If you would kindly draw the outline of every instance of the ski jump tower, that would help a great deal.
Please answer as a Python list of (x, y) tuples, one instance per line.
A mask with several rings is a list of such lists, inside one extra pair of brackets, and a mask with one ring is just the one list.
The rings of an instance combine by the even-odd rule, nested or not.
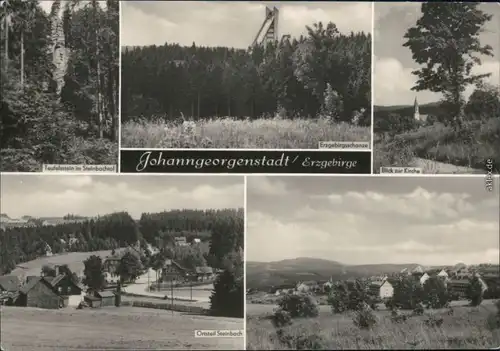
[(275, 7), (272, 9), (266, 7), (265, 12), (265, 18), (252, 44), (252, 47), (256, 45), (267, 45), (268, 42), (274, 42), (278, 40), (278, 26), (279, 10)]

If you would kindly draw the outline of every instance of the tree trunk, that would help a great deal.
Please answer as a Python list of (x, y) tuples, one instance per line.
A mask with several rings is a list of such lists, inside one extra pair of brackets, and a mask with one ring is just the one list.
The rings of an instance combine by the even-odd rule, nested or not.
[(7, 13), (5, 16), (5, 29), (4, 27), (5, 33), (5, 71), (7, 74), (8, 70), (9, 52), (8, 48), (9, 44), (9, 16)]
[(199, 120), (200, 116), (200, 93), (198, 90), (197, 103), (197, 117)]
[(20, 71), (20, 80), (21, 88), (24, 88), (24, 29), (21, 29), (21, 38), (20, 47), (21, 45), (20, 52), (21, 50), (20, 55), (21, 55), (20, 60), (20, 66), (21, 64)]
[(96, 48), (95, 46), (96, 63), (97, 67), (96, 68), (96, 83), (97, 101), (96, 105), (97, 109), (98, 121), (98, 128), (99, 138), (102, 139), (103, 137), (103, 125), (102, 102), (101, 79), (100, 51), (99, 46), (100, 43), (99, 38), (98, 14), (97, 1), (92, 1), (96, 25), (95, 36), (95, 42)]

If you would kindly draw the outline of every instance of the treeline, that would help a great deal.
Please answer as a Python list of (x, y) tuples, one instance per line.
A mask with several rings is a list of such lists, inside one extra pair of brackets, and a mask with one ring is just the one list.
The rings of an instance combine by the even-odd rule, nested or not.
[[(375, 111), (374, 116), (374, 133), (386, 133), (393, 135), (410, 131), (418, 128), (422, 126), (429, 126), (438, 123), (447, 126), (453, 125), (455, 121), (454, 117), (449, 111), (448, 105), (444, 102), (420, 109), (420, 114), (427, 114), (427, 119), (423, 122), (416, 121), (414, 118), (414, 107), (409, 107), (391, 111), (390, 109), (385, 110)], [(464, 107), (463, 121), (465, 122), (465, 127), (475, 126), (474, 122), (483, 122), (496, 120), (500, 114), (500, 91), (498, 87), (484, 84), (474, 90)]]
[[(115, 249), (134, 245), (139, 241), (144, 249), (148, 242), (166, 252), (171, 252), (170, 258), (178, 259), (189, 267), (192, 267), (190, 254), (192, 250), (194, 259), (201, 252), (203, 260), (216, 268), (223, 267), (224, 263), (224, 258), (232, 252), (243, 248), (243, 210), (191, 210), (165, 212), (158, 214), (144, 214), (139, 222), (135, 221), (127, 212), (119, 212), (78, 223), (71, 223), (52, 226), (21, 227), (9, 228), (0, 232), (0, 252), (2, 259), (0, 263), (0, 273), (6, 274), (13, 270), (17, 264), (45, 256), (48, 244), (53, 254), (62, 253), (66, 251), (74, 251), (83, 252)], [(156, 239), (162, 238), (169, 228), (168, 223), (172, 224), (173, 234), (177, 231), (188, 231), (194, 235), (199, 231), (205, 242), (198, 249), (184, 248), (186, 249), (175, 248), (172, 241)], [(197, 224), (191, 225), (190, 220)], [(156, 226), (155, 221), (161, 224)]]
[(119, 1), (108, 0), (105, 7), (98, 1), (80, 2), (54, 0), (50, 14), (45, 13), (37, 0), (5, 0), (1, 14), (2, 32), (0, 43), (2, 61), (1, 70), (2, 88), (0, 95), (2, 106), (2, 120), (0, 125), (1, 171), (38, 171), (42, 163), (55, 164), (116, 164), (118, 133), (119, 31)]
[(174, 44), (155, 46), (124, 48), (122, 54), (122, 122), (140, 117), (147, 119), (161, 117), (168, 121), (183, 115), (197, 119), (224, 116), (258, 118), (278, 114), (284, 118), (325, 116), (337, 121), (355, 121), (362, 125), (369, 125), (371, 112), (371, 34), (359, 33), (341, 34), (332, 22), (325, 27), (321, 22), (308, 27), (308, 34), (299, 38), (285, 38), (266, 47), (255, 47), (247, 50), (219, 47), (215, 48), (199, 47), (195, 43), (190, 47), (184, 47)]

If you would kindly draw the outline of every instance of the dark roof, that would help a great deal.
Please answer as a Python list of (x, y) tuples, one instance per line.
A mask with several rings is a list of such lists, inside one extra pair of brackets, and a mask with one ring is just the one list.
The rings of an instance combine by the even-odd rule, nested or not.
[(92, 301), (96, 301), (100, 300), (100, 298), (95, 296), (87, 295), (83, 297), (85, 298), (83, 299), (87, 299)]
[(210, 267), (196, 267), (195, 270), (196, 273), (199, 274), (212, 274), (213, 272), (212, 268)]
[[(54, 277), (44, 277), (45, 280), (51, 284), (51, 286), (55, 288), (66, 276), (66, 274), (62, 273), (64, 274), (59, 274), (58, 276)], [(71, 284), (81, 290), (84, 288), (75, 282), (70, 278), (69, 280)]]
[(187, 270), (174, 260), (172, 259), (166, 259), (164, 263), (163, 267), (173, 265), (177, 267), (180, 270), (186, 271)]
[(52, 287), (49, 282), (48, 282), (44, 279), (41, 277), (35, 277), (32, 279), (23, 286), (21, 287), (20, 292), (24, 294), (26, 294), (36, 285), (41, 281), (48, 285), (48, 286), (52, 288)]
[(106, 291), (95, 291), (94, 294), (97, 297), (103, 298), (106, 297), (114, 297), (115, 295), (116, 294), (112, 291), (108, 291), (110, 290)]
[(8, 291), (16, 291), (19, 289), (20, 281), (18, 276), (14, 275), (7, 275), (3, 276), (0, 276), (0, 287), (5, 290)]
[(371, 283), (370, 281), (370, 286), (373, 287), (380, 287), (386, 282), (384, 281), (372, 281)]

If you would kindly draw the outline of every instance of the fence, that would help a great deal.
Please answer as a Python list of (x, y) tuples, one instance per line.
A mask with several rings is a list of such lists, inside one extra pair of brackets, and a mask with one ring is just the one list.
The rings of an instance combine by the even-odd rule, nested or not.
[(128, 306), (146, 308), (158, 309), (167, 310), (171, 310), (179, 312), (191, 313), (204, 315), (209, 314), (209, 310), (205, 308), (198, 306), (192, 306), (176, 304), (166, 303), (160, 303), (148, 301), (122, 301), (121, 306)]

